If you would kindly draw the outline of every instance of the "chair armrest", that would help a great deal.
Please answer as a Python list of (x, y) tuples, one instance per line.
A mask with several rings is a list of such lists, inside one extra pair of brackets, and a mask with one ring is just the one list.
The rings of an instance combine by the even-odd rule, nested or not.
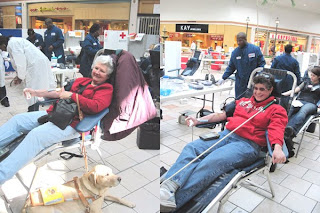
[[(273, 150), (270, 143), (268, 136), (268, 132), (266, 130), (266, 134), (267, 146), (269, 155), (271, 158), (273, 154)], [(285, 141), (283, 141), (283, 144), (282, 149), (286, 157), (287, 159), (289, 155), (289, 154)]]
[(79, 132), (86, 132), (92, 129), (109, 111), (109, 108), (107, 108), (98, 113), (93, 115), (88, 115), (84, 117), (84, 119), (79, 122), (76, 127), (75, 130)]

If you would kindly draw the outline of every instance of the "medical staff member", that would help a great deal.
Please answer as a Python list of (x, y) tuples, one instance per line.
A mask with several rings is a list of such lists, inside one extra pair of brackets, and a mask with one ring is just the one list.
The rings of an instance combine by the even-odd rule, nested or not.
[[(51, 70), (51, 66), (50, 62), (42, 52), (30, 42), (23, 38), (14, 37), (8, 38), (4, 36), (0, 36), (0, 49), (3, 51), (8, 51), (11, 59), (12, 66), (17, 71), (17, 75), (14, 79), (14, 84), (20, 84), (24, 79), (26, 88), (39, 89), (55, 89), (56, 85), (53, 74)], [(39, 110), (39, 105), (35, 104), (37, 101), (37, 97), (33, 97), (27, 100), (29, 106), (27, 111), (35, 111)]]
[(42, 35), (41, 35), (37, 33), (35, 33), (33, 29), (28, 29), (27, 33), (28, 35), (27, 40), (28, 40), (33, 44), (39, 49), (42, 50), (44, 47), (44, 43)]
[(45, 20), (45, 24), (47, 27), (47, 29), (44, 34), (44, 41), (45, 45), (44, 50), (45, 55), (47, 56), (50, 61), (51, 59), (52, 55), (52, 51), (54, 53), (56, 57), (61, 57), (58, 59), (58, 63), (65, 63), (65, 58), (63, 45), (64, 41), (64, 37), (61, 30), (52, 23), (52, 19), (49, 18)]
[(91, 26), (90, 31), (90, 32), (86, 37), (81, 46), (82, 46), (83, 55), (82, 55), (80, 64), (80, 68), (79, 72), (84, 76), (82, 77), (90, 77), (92, 68), (91, 68), (95, 55), (102, 47), (99, 42), (98, 37), (99, 35), (100, 25), (96, 23)]
[[(271, 68), (279, 69), (284, 70), (290, 71), (294, 73), (297, 78), (297, 84), (298, 86), (301, 82), (301, 76), (300, 71), (299, 64), (297, 60), (291, 56), (292, 48), (294, 47), (290, 44), (287, 44), (285, 47), (285, 53), (275, 58), (274, 59), (272, 63)], [(285, 92), (291, 89), (292, 87), (293, 80), (291, 76), (287, 76), (285, 80), (281, 81), (284, 82), (281, 86), (282, 86), (282, 91), (280, 92)]]
[(2, 50), (0, 50), (0, 97), (1, 105), (6, 106), (4, 107), (8, 107), (10, 106), (8, 98), (6, 95), (5, 78), (5, 71), (4, 60), (2, 56)]
[(238, 47), (232, 52), (230, 61), (229, 65), (224, 73), (222, 77), (217, 84), (220, 85), (231, 75), (237, 70), (235, 74), (236, 79), (235, 82), (235, 95), (237, 99), (241, 98), (244, 94), (243, 94), (246, 90), (250, 75), (255, 68), (259, 67), (263, 67), (266, 63), (259, 47), (256, 46), (247, 42), (246, 34), (242, 32), (237, 34), (237, 41)]

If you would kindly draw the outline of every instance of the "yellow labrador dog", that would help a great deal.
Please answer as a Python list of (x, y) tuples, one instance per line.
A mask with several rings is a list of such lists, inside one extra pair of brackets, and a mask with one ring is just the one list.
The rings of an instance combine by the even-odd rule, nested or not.
[[(102, 213), (102, 206), (104, 199), (116, 202), (122, 204), (131, 208), (135, 207), (135, 204), (113, 196), (107, 195), (107, 190), (112, 187), (116, 186), (120, 183), (121, 179), (120, 177), (112, 173), (112, 171), (109, 167), (102, 165), (96, 165), (91, 171), (86, 173), (80, 178), (69, 182), (59, 186), (59, 188), (63, 195), (66, 201), (62, 203), (55, 204), (46, 206), (32, 206), (31, 203), (30, 196), (28, 199), (22, 211), (24, 213), (92, 213)], [(90, 201), (83, 201), (83, 199), (88, 200)]]

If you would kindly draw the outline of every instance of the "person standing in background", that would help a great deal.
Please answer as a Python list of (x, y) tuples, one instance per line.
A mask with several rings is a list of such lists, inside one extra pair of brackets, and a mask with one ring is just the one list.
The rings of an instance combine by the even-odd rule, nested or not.
[(42, 35), (41, 35), (37, 33), (35, 33), (33, 29), (28, 29), (27, 33), (28, 35), (27, 40), (28, 40), (33, 44), (39, 49), (42, 50), (44, 47), (44, 43)]
[(80, 64), (80, 68), (79, 72), (84, 76), (82, 77), (90, 77), (91, 75), (91, 68), (94, 58), (96, 54), (102, 47), (98, 39), (100, 27), (100, 25), (96, 23), (92, 25), (90, 29), (90, 33), (86, 36), (85, 40), (83, 41), (81, 45), (82, 49), (82, 55)]
[(192, 41), (190, 49), (191, 49), (192, 53), (192, 57), (193, 57), (196, 49), (197, 48), (196, 45), (195, 41)]
[(222, 77), (216, 84), (220, 85), (231, 75), (237, 70), (235, 74), (236, 79), (235, 82), (235, 95), (236, 99), (241, 98), (246, 90), (250, 75), (255, 68), (259, 67), (263, 67), (266, 63), (262, 53), (261, 52), (260, 48), (254, 45), (247, 42), (247, 35), (243, 32), (237, 33), (237, 41), (238, 47), (232, 52), (230, 61), (229, 65), (224, 73)]
[(8, 107), (10, 106), (8, 98), (6, 95), (5, 78), (5, 70), (4, 61), (2, 55), (2, 51), (0, 48), (0, 97), (1, 105), (6, 106), (4, 107)]
[[(284, 70), (293, 72), (297, 78), (297, 84), (298, 86), (301, 82), (301, 76), (300, 71), (299, 64), (297, 60), (291, 56), (291, 54), (293, 47), (291, 44), (287, 44), (285, 47), (285, 53), (275, 58), (274, 59), (272, 63), (271, 68)], [(293, 80), (291, 76), (287, 76), (285, 80), (281, 81), (284, 83), (280, 86), (282, 86), (282, 91), (280, 92), (285, 92), (291, 89), (293, 81)]]
[(54, 53), (56, 57), (62, 56), (58, 59), (58, 63), (65, 63), (65, 58), (63, 45), (64, 41), (64, 37), (62, 31), (52, 23), (52, 19), (48, 18), (45, 20), (45, 24), (47, 27), (47, 29), (44, 34), (44, 41), (45, 45), (44, 50), (45, 55), (47, 56), (49, 60), (51, 60), (52, 54), (53, 53)]
[[(9, 53), (11, 61), (13, 67), (16, 71), (17, 75), (13, 80), (14, 84), (20, 84), (24, 79), (26, 88), (39, 89), (55, 89), (56, 85), (50, 62), (42, 52), (27, 40), (23, 38), (13, 37), (9, 38), (4, 36), (0, 36), (0, 49)], [(32, 97), (31, 99), (27, 99), (28, 105), (28, 111), (38, 111), (39, 109), (38, 101), (37, 97)]]

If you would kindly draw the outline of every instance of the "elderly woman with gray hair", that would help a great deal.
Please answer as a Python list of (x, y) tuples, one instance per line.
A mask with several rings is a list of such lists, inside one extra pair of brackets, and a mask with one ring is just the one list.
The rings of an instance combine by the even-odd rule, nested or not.
[[(0, 184), (2, 184), (11, 177), (25, 165), (29, 162), (43, 149), (61, 141), (71, 139), (79, 136), (79, 134), (74, 128), (80, 121), (77, 115), (73, 118), (72, 123), (63, 130), (61, 129), (51, 122), (47, 122), (41, 125), (38, 121), (39, 118), (50, 113), (53, 109), (53, 105), (46, 111), (37, 111), (15, 115), (7, 122), (0, 127), (0, 147), (4, 147), (18, 137), (23, 133), (29, 133), (10, 155), (0, 163)], [(112, 100), (113, 86), (108, 81), (109, 78), (114, 69), (113, 64), (113, 59), (109, 56), (98, 56), (93, 64), (92, 73), (92, 78), (79, 78), (75, 80), (70, 91), (56, 91), (25, 89), (25, 93), (29, 93), (33, 96), (41, 97), (67, 99), (71, 99), (76, 102), (76, 93), (78, 93), (81, 87), (85, 87), (82, 93), (78, 95), (80, 107), (84, 114), (94, 114), (98, 113), (109, 106)]]

